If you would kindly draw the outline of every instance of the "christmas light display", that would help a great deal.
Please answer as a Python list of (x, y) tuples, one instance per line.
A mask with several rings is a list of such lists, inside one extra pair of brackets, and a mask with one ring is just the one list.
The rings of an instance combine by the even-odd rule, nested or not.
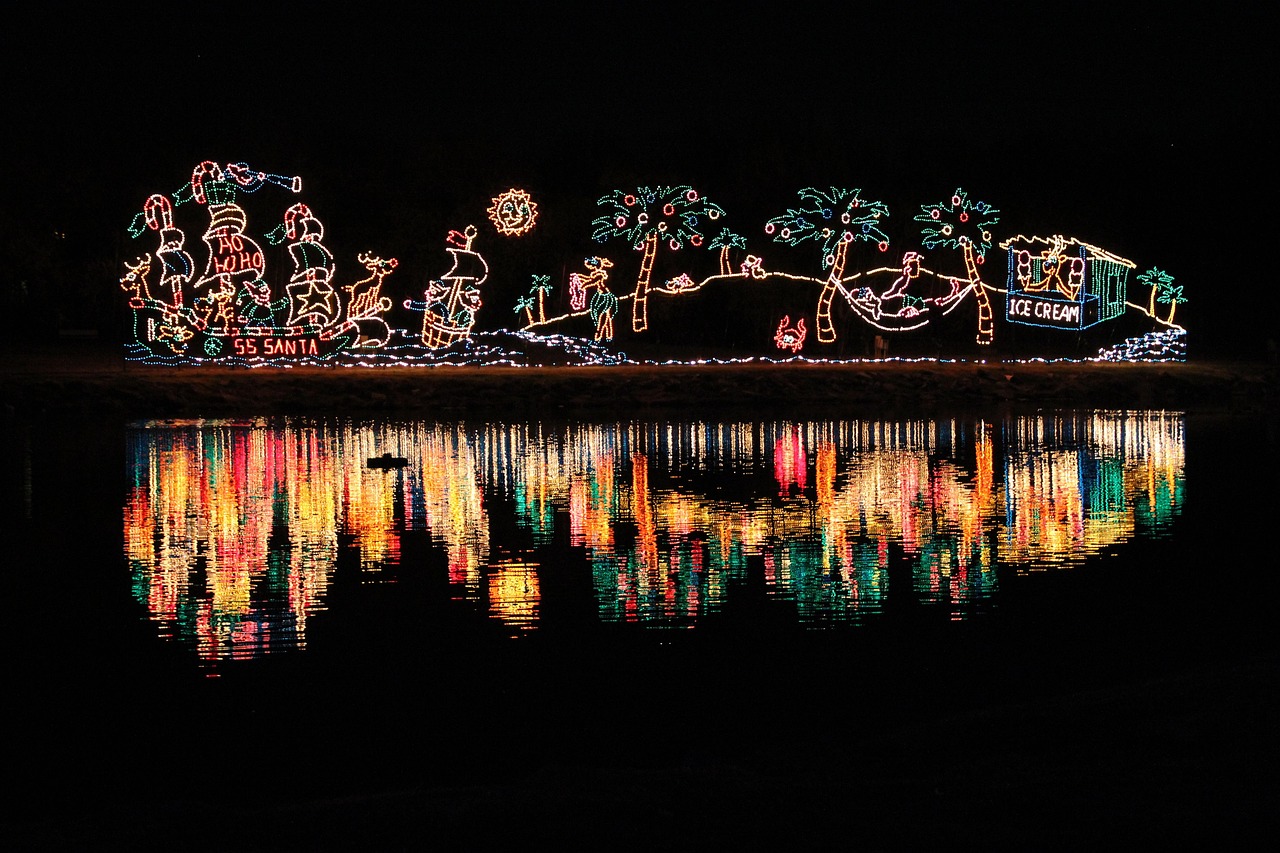
[(440, 278), (431, 282), (422, 301), (406, 301), (403, 305), (411, 310), (422, 311), (424, 315), (421, 336), (424, 345), (432, 349), (441, 348), (469, 338), (478, 311), (482, 304), (480, 286), (488, 277), (488, 266), (483, 257), (471, 248), (477, 232), (475, 226), (469, 224), (462, 233), (452, 229), (447, 236), (447, 251), (452, 256), (453, 266)]
[(816, 311), (817, 340), (821, 343), (831, 343), (837, 339), (831, 318), (831, 302), (844, 277), (849, 245), (857, 241), (874, 242), (881, 251), (887, 251), (890, 238), (880, 229), (880, 222), (890, 214), (884, 202), (862, 199), (860, 189), (831, 188), (826, 190), (807, 188), (798, 191), (799, 198), (808, 204), (798, 208), (789, 208), (785, 214), (771, 218), (765, 226), (765, 232), (778, 242), (793, 246), (808, 242), (820, 243), (822, 253), (822, 269), (830, 271), (820, 295)]
[(1126, 304), (1127, 275), (1136, 264), (1097, 247), (1058, 235), (1045, 238), (1019, 235), (998, 244), (1009, 253), (1009, 273), (1006, 303), (1006, 319), (1011, 322), (1053, 328), (1080, 330), (1123, 315)]
[(763, 265), (763, 259), (754, 255), (748, 255), (740, 267), (740, 271), (743, 276), (758, 279), (766, 279), (767, 273)]
[(595, 325), (594, 341), (611, 341), (614, 335), (614, 325), (613, 320), (618, 308), (619, 300), (608, 287), (608, 270), (614, 266), (607, 258), (593, 256), (585, 259), (587, 274), (573, 273), (570, 277), (571, 308), (576, 311), (581, 311), (587, 304), (587, 291), (594, 291), (591, 296), (589, 311), (592, 320)]
[[(392, 304), (378, 293), (383, 278), (395, 268), (396, 261), (360, 255), (370, 278), (336, 289), (334, 256), (323, 243), (324, 226), (304, 202), (286, 208), (277, 226), (264, 236), (271, 245), (285, 243), (294, 269), (284, 286), (273, 290), (266, 252), (249, 231), (250, 218), (241, 197), (271, 186), (299, 194), (302, 179), (256, 171), (241, 163), (220, 164), (206, 160), (194, 168), (190, 181), (172, 196), (151, 194), (129, 227), (135, 239), (148, 231), (159, 232), (159, 245), (150, 256), (128, 263), (120, 285), (130, 294), (128, 305), (133, 311), (133, 340), (128, 344), (130, 357), (172, 363), (172, 359), (261, 363), (300, 357), (327, 358), (348, 347), (378, 347), (390, 340), (390, 328), (384, 317)], [(177, 213), (193, 209), (205, 211), (209, 219), (202, 237), (206, 250), (202, 275), (194, 276), (195, 264), (185, 247), (185, 231), (176, 224)], [(158, 270), (158, 281), (152, 286), (147, 277)]]
[[(741, 357), (655, 359), (647, 363), (740, 364), (803, 360), (836, 363), (886, 357), (890, 334), (895, 354), (937, 348), (951, 327), (927, 336), (908, 335), (950, 317), (963, 318), (970, 295), (976, 304), (978, 344), (992, 345), (997, 321), (1080, 332), (1124, 315), (1147, 315), (1157, 328), (1116, 345), (1113, 335), (1091, 360), (1183, 360), (1186, 353), (1185, 329), (1173, 323), (1184, 288), (1155, 266), (1138, 277), (1146, 305), (1125, 301), (1132, 261), (1073, 238), (1017, 235), (998, 244), (1009, 260), (1004, 288), (986, 284), (980, 274), (1000, 211), (957, 190), (947, 202), (919, 206), (920, 244), (889, 255), (888, 206), (854, 189), (805, 187), (794, 205), (765, 223), (764, 231), (774, 244), (818, 248), (821, 274), (788, 273), (779, 258), (746, 253), (747, 239), (719, 223), (724, 211), (688, 185), (644, 186), (599, 197), (589, 239), (623, 241), (639, 253), (634, 290), (615, 294), (608, 277), (618, 258), (590, 257), (581, 271), (568, 274), (564, 297), (553, 300), (552, 276), (517, 268), (527, 252), (478, 253), (476, 226), (449, 232), (445, 243), (453, 264), (442, 276), (411, 270), (416, 292), (385, 294), (387, 276), (401, 264), (367, 251), (358, 255), (364, 277), (346, 284), (318, 212), (309, 202), (289, 197), (302, 192), (301, 178), (258, 171), (244, 164), (203, 161), (179, 191), (148, 196), (128, 227), (132, 238), (154, 237), (151, 247), (129, 253), (118, 281), (132, 319), (126, 358), (158, 365), (216, 362), (238, 365), (444, 366), (466, 364), (621, 364), (634, 362), (618, 345), (615, 321), (630, 300), (631, 334), (648, 330), (651, 298), (666, 313), (673, 298), (718, 320), (701, 328), (724, 339), (707, 343), (718, 348), (746, 347)], [(527, 236), (542, 212), (526, 190), (513, 188), (489, 199), (488, 217), (498, 235)], [(689, 246), (716, 251), (718, 265), (697, 253), (653, 283), (654, 268), (663, 246), (672, 251)], [(643, 348), (690, 349), (674, 333), (643, 343)], [(512, 311), (481, 317), (482, 289)], [(865, 333), (837, 346), (836, 317)], [(888, 261), (857, 267), (856, 243), (875, 244), (865, 256)], [(991, 292), (1005, 292), (1005, 310), (999, 318), (992, 311)], [(951, 262), (936, 248), (958, 250), (963, 265)], [(203, 240), (191, 248), (185, 235), (200, 227)], [(1010, 344), (1029, 348), (1032, 337)], [(490, 260), (499, 272), (490, 284)], [(860, 348), (865, 358), (843, 356)]]
[[(545, 324), (547, 320), (545, 310), (545, 297), (555, 288), (551, 284), (549, 275), (532, 274), (533, 282), (529, 292), (518, 299), (513, 310), (518, 314), (523, 310), (527, 319), (526, 329), (536, 324)], [(533, 307), (536, 303), (538, 310), (538, 317), (535, 321), (533, 314)]]
[(972, 288), (971, 283), (951, 276), (940, 275), (924, 267), (920, 253), (909, 251), (904, 254), (900, 268), (879, 268), (847, 277), (838, 288), (850, 308), (871, 326), (884, 331), (901, 332), (922, 328), (937, 316), (944, 316), (952, 312)]
[(639, 333), (648, 329), (647, 299), (651, 274), (659, 243), (663, 242), (672, 250), (678, 250), (687, 244), (697, 247), (703, 244), (702, 218), (713, 221), (724, 215), (724, 210), (688, 186), (661, 187), (639, 187), (633, 192), (617, 190), (597, 200), (597, 204), (609, 212), (593, 220), (593, 238), (600, 242), (616, 237), (624, 238), (635, 250), (643, 252), (632, 303), (632, 331)]
[(723, 228), (708, 244), (708, 249), (720, 249), (720, 264), (719, 275), (728, 276), (733, 274), (733, 269), (730, 260), (730, 249), (746, 249), (746, 241), (744, 237), (727, 228)]
[(491, 200), (493, 204), (487, 210), (490, 220), (499, 233), (506, 236), (520, 236), (532, 230), (536, 222), (538, 214), (538, 205), (532, 201), (529, 194), (525, 191), (513, 188), (506, 191)]
[(921, 206), (921, 213), (914, 217), (914, 221), (921, 222), (921, 240), (926, 248), (942, 247), (961, 250), (970, 285), (978, 304), (977, 343), (989, 346), (994, 339), (994, 319), (990, 300), (979, 272), (979, 266), (985, 262), (985, 254), (991, 247), (992, 236), (989, 229), (999, 222), (999, 211), (986, 202), (971, 202), (964, 191), (958, 188), (948, 202)]
[(774, 339), (777, 348), (797, 353), (802, 349), (807, 333), (803, 318), (798, 319), (794, 326), (790, 326), (790, 315), (783, 318), (779, 323)]
[(1182, 293), (1183, 287), (1173, 287), (1174, 279), (1172, 275), (1158, 268), (1151, 268), (1138, 276), (1138, 280), (1144, 285), (1150, 288), (1150, 296), (1147, 313), (1154, 318), (1158, 319), (1155, 306), (1157, 302), (1170, 305), (1169, 315), (1164, 322), (1172, 325), (1177, 304), (1187, 302)]

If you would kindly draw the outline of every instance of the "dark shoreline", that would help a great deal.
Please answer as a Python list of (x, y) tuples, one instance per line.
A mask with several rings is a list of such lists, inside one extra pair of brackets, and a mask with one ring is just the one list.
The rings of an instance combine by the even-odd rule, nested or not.
[(126, 364), (119, 354), (100, 346), (79, 345), (42, 353), (4, 353), (0, 370), (0, 397), (7, 412), (86, 411), (128, 417), (199, 417), (293, 415), (496, 417), (537, 417), (695, 414), (772, 416), (791, 413), (885, 416), (1050, 407), (1171, 408), (1189, 411), (1271, 411), (1277, 407), (1277, 365), (1246, 362), (1099, 363), (1095, 362), (929, 362), (895, 361), (840, 364), (646, 365), (639, 366), (366, 368), (316, 367), (247, 369), (215, 367), (169, 368)]

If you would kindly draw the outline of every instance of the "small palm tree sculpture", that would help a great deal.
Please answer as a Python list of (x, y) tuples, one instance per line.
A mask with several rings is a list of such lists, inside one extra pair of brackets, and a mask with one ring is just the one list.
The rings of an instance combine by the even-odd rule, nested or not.
[(1157, 296), (1162, 294), (1171, 286), (1174, 279), (1172, 275), (1158, 268), (1154, 267), (1138, 275), (1138, 281), (1150, 288), (1148, 311), (1149, 316), (1155, 317)]
[(1183, 295), (1183, 286), (1173, 286), (1172, 281), (1172, 277), (1166, 282), (1160, 284), (1160, 292), (1156, 299), (1157, 302), (1170, 305), (1169, 315), (1166, 320), (1167, 323), (1172, 324), (1177, 305), (1187, 301)]
[(527, 321), (526, 328), (533, 325), (534, 321), (532, 311), (535, 300), (531, 294), (527, 294), (518, 298), (513, 310), (517, 314), (522, 310), (526, 312)]
[(537, 295), (539, 323), (546, 323), (545, 310), (545, 296), (551, 292), (554, 288), (550, 281), (550, 275), (544, 275), (532, 274), (533, 283), (531, 292), (536, 291)]
[(713, 249), (720, 248), (720, 275), (724, 276), (732, 274), (732, 269), (729, 258), (729, 253), (731, 248), (746, 249), (746, 239), (727, 228), (722, 228), (720, 232), (709, 244), (708, 248)]

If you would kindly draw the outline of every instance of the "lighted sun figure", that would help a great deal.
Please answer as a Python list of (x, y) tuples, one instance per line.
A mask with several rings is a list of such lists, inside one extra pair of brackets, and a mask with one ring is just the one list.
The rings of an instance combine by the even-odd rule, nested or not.
[(508, 236), (519, 236), (531, 231), (535, 224), (538, 214), (537, 205), (526, 191), (512, 188), (492, 199), (493, 205), (486, 210), (490, 219), (499, 233)]

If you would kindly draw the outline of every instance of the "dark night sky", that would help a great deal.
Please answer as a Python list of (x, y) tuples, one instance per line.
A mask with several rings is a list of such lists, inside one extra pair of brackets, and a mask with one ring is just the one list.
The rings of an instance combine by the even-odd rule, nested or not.
[(1218, 5), (1209, 11), (1148, 14), (1075, 4), (1030, 13), (1024, 3), (890, 4), (895, 10), (811, 3), (730, 17), (663, 4), (607, 3), (588, 11), (550, 5), (504, 10), (350, 14), (203, 12), (198, 18), (169, 11), (5, 27), (3, 53), (6, 164), (0, 182), (0, 212), (7, 221), (61, 229), (86, 246), (113, 246), (147, 194), (178, 189), (198, 160), (246, 161), (256, 168), (304, 176), (304, 197), (336, 240), (391, 241), (386, 253), (413, 256), (413, 240), (437, 254), (442, 233), (507, 186), (528, 186), (551, 218), (560, 209), (571, 258), (588, 251), (594, 199), (617, 186), (690, 182), (726, 208), (739, 231), (749, 234), (811, 184), (861, 187), (903, 220), (960, 186), (1002, 209), (1001, 234), (1059, 232), (1101, 245), (1139, 263), (1168, 269), (1185, 288), (1194, 353), (1198, 317), (1210, 342), (1241, 311), (1224, 297), (1245, 233), (1257, 231), (1270, 173), (1262, 171), (1266, 118), (1275, 110), (1274, 77), (1259, 15)]

